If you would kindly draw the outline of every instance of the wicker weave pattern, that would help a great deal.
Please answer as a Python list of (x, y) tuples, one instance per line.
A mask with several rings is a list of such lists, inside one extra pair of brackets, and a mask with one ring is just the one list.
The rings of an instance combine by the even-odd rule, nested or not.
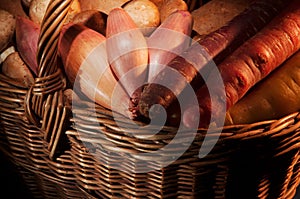
[[(299, 180), (298, 173), (293, 172), (298, 170), (299, 160), (299, 122), (300, 116), (298, 112), (276, 121), (267, 121), (255, 124), (225, 127), (221, 137), (211, 153), (202, 160), (197, 157), (198, 153), (203, 141), (204, 130), (200, 130), (190, 148), (176, 161), (168, 167), (146, 174), (129, 174), (105, 168), (105, 172), (114, 173), (119, 183), (124, 182), (123, 186), (117, 193), (124, 197), (175, 198), (173, 197), (184, 198), (189, 197), (196, 198), (200, 197), (209, 198), (223, 198), (235, 192), (234, 188), (239, 184), (231, 183), (236, 181), (247, 183), (249, 177), (253, 185), (250, 199), (255, 197), (264, 198), (292, 198), (290, 190), (294, 189)], [(86, 153), (85, 157), (92, 163), (100, 161), (101, 168), (114, 163), (122, 164), (124, 171), (133, 171), (143, 161), (139, 161), (135, 158), (127, 157), (125, 162), (118, 162), (118, 153), (108, 143), (117, 143), (119, 148), (129, 151), (133, 154), (146, 151), (147, 145), (149, 150), (159, 143), (167, 143), (174, 129), (170, 128), (164, 129), (168, 133), (163, 133), (155, 139), (145, 140), (138, 140), (133, 137), (129, 137), (130, 133), (121, 131), (113, 120), (107, 111), (98, 106), (96, 118), (87, 118), (91, 114), (86, 110), (76, 112), (85, 124), (77, 124), (77, 131), (67, 131), (68, 136), (72, 136), (71, 143), (78, 144), (78, 140), (83, 140), (85, 145), (77, 148), (83, 150), (76, 155)], [(102, 124), (101, 130), (107, 133), (106, 142), (101, 136), (97, 136), (97, 129), (95, 125), (95, 120)], [(100, 184), (110, 184), (109, 179), (103, 178), (103, 169), (100, 173), (94, 173), (95, 179), (100, 179)], [(77, 170), (83, 174), (88, 170), (94, 171), (90, 164), (85, 166), (85, 170)], [(243, 189), (240, 193), (236, 193), (237, 198), (243, 197), (243, 191), (248, 191)], [(152, 162), (146, 166), (150, 167), (160, 162)], [(250, 173), (245, 179), (238, 177)], [(113, 196), (114, 190), (106, 189)], [(82, 182), (87, 186), (87, 182), (80, 178)], [(283, 176), (277, 175), (279, 170)], [(105, 151), (106, 145), (110, 152)], [(86, 151), (88, 147), (90, 153)]]

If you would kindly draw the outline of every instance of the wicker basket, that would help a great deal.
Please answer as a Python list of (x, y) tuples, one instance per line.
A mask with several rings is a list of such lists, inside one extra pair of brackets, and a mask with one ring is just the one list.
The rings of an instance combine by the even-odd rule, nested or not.
[[(138, 139), (131, 135), (137, 130), (128, 125), (125, 131), (118, 126), (117, 120), (110, 111), (96, 105), (95, 110), (88, 101), (84, 102), (85, 107), (73, 105), (74, 110), (64, 99), (63, 91), (66, 87), (66, 78), (57, 63), (56, 47), (58, 35), (67, 13), (71, 0), (52, 0), (48, 9), (41, 30), (38, 52), (39, 74), (31, 88), (27, 88), (0, 73), (0, 149), (17, 167), (32, 195), (37, 198), (206, 198), (277, 198), (288, 199), (294, 197), (300, 178), (300, 162), (299, 158), (300, 140), (300, 112), (294, 113), (277, 120), (265, 121), (253, 124), (228, 126), (223, 129), (220, 137), (212, 133), (206, 136), (206, 129), (199, 129), (187, 150), (177, 159), (167, 166), (161, 167), (162, 162), (167, 158), (178, 155), (185, 146), (185, 142), (179, 143), (176, 148), (169, 149), (161, 154), (161, 158), (152, 160), (140, 154), (157, 150), (170, 142), (176, 133), (176, 129), (168, 127), (161, 129), (159, 133), (146, 139)], [(204, 158), (198, 157), (205, 136), (218, 141), (211, 152)], [(129, 172), (145, 167), (150, 172)], [(138, 129), (140, 134), (147, 135), (149, 130)], [(76, 126), (71, 112), (77, 116)], [(192, 136), (187, 131), (182, 138)], [(122, 168), (117, 170), (116, 165)]]

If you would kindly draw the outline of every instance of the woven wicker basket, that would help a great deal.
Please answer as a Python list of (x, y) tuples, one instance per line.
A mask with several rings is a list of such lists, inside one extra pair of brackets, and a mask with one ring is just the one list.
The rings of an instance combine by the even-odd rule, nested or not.
[[(206, 129), (199, 129), (193, 141), (182, 155), (170, 165), (144, 173), (127, 172), (139, 167), (148, 168), (158, 168), (164, 158), (180, 153), (185, 143), (163, 153), (160, 160), (146, 160), (140, 153), (153, 151), (168, 143), (176, 133), (176, 129), (167, 127), (161, 129), (159, 133), (147, 139), (137, 139), (130, 134), (137, 131), (129, 125), (126, 132), (119, 128), (114, 117), (110, 111), (96, 105), (95, 109), (90, 109), (89, 102), (84, 102), (87, 106), (83, 108), (78, 106), (74, 111), (64, 99), (63, 92), (66, 88), (66, 80), (64, 74), (58, 66), (57, 61), (56, 48), (58, 35), (67, 13), (71, 0), (52, 0), (42, 25), (38, 50), (39, 75), (35, 80), (35, 84), (29, 89), (0, 73), (0, 149), (17, 167), (30, 191), (35, 198), (206, 198), (279, 198), (286, 199), (293, 198), (300, 179), (300, 162), (299, 158), (300, 140), (300, 112), (294, 113), (277, 120), (265, 121), (253, 124), (228, 126), (223, 129), (220, 137), (213, 134), (206, 135)], [(205, 136), (218, 140), (211, 152), (204, 158), (199, 159), (198, 155)], [(75, 125), (71, 112), (79, 118)], [(147, 135), (147, 130), (140, 129), (140, 134)], [(105, 134), (105, 139), (99, 135), (99, 131)], [(123, 169), (115, 169), (117, 164)], [(188, 132), (183, 136), (189, 136)]]

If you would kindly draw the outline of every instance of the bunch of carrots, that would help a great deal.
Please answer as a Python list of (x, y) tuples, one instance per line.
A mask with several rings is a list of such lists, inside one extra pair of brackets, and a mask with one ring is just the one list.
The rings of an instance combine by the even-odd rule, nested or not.
[[(279, 1), (272, 2), (264, 1), (255, 1), (247, 10), (240, 15), (234, 18), (229, 24), (203, 38), (199, 43), (206, 48), (207, 51), (217, 64), (218, 71), (210, 71), (208, 61), (202, 58), (203, 55), (199, 52), (199, 55), (192, 54), (196, 64), (184, 60), (179, 56), (172, 60), (168, 65), (176, 70), (185, 77), (184, 81), (174, 83), (174, 87), (170, 88), (165, 88), (158, 83), (163, 81), (164, 71), (156, 76), (155, 84), (149, 84), (144, 88), (139, 101), (138, 107), (141, 114), (148, 117), (151, 106), (155, 104), (160, 104), (165, 108), (173, 107), (169, 112), (178, 115), (172, 104), (181, 93), (186, 88), (187, 84), (192, 84), (195, 89), (199, 107), (195, 107), (188, 103), (181, 109), (182, 121), (187, 126), (192, 126), (207, 127), (211, 122), (218, 121), (223, 112), (227, 112), (226, 124), (249, 123), (257, 121), (261, 119), (273, 119), (293, 111), (298, 111), (300, 108), (300, 101), (298, 96), (300, 88), (299, 69), (299, 59), (295, 53), (300, 49), (300, 5), (298, 1), (287, 2)], [(214, 82), (214, 72), (219, 72), (224, 82), (225, 98), (220, 97), (209, 93), (219, 93), (220, 85)], [(217, 92), (210, 92), (199, 74), (200, 70), (205, 70), (205, 74), (209, 74), (206, 82), (210, 83), (210, 89)], [(279, 65), (282, 71), (277, 72), (272, 75), (272, 79), (267, 82), (261, 81), (268, 77)], [(220, 109), (212, 113), (212, 104)], [(183, 53), (193, 52), (193, 45)], [(260, 87), (256, 89), (252, 88), (258, 83), (261, 83)], [(200, 115), (200, 122), (195, 124), (198, 115)], [(276, 9), (279, 14), (273, 14)], [(289, 74), (292, 70), (296, 74)], [(280, 75), (286, 78), (277, 77)], [(250, 96), (245, 96), (248, 92)], [(285, 61), (290, 58), (286, 63)]]
[[(106, 21), (106, 31), (101, 33), (82, 24), (68, 23), (60, 34), (58, 51), (68, 78), (72, 84), (78, 83), (79, 87), (77, 91), (99, 104), (136, 120), (148, 121), (156, 117), (160, 117), (162, 109), (155, 109), (153, 105), (158, 104), (162, 106), (167, 113), (167, 125), (176, 126), (181, 122), (188, 127), (207, 127), (212, 121), (219, 125), (224, 125), (218, 123), (220, 117), (225, 117), (222, 113), (226, 113), (225, 124), (231, 124), (250, 123), (263, 120), (274, 119), (289, 113), (300, 110), (300, 43), (300, 5), (298, 0), (289, 1), (283, 0), (256, 0), (244, 11), (224, 26), (197, 41), (192, 42), (188, 39), (192, 32), (193, 19), (188, 11), (177, 11), (173, 13), (155, 30), (147, 38), (138, 28), (129, 15), (121, 8), (115, 8), (108, 15)], [(178, 103), (178, 97), (184, 93), (189, 85), (193, 89), (197, 99), (196, 105), (187, 99), (184, 105)], [(31, 26), (31, 31), (40, 31), (24, 19), (19, 18), (17, 25), (17, 40), (23, 40), (21, 31)], [(219, 82), (215, 82), (215, 73), (219, 73), (224, 85), (220, 87)], [(33, 53), (24, 53), (20, 54), (27, 60), (36, 60), (31, 57)], [(170, 70), (177, 72), (183, 79), (168, 75)], [(217, 96), (221, 87), (225, 96)], [(216, 64), (217, 68), (211, 68), (211, 60)], [(113, 92), (118, 83), (120, 86), (117, 93)], [(31, 63), (34, 69), (36, 74), (36, 63)], [(197, 50), (200, 45), (205, 52)], [(112, 98), (116, 98), (112, 104)], [(169, 34), (174, 31), (174, 35)], [(167, 82), (168, 87), (164, 86)]]

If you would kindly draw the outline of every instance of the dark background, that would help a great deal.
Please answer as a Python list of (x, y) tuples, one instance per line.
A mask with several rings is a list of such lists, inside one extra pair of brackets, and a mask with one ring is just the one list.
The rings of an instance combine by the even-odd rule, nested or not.
[(22, 179), (16, 171), (16, 169), (15, 165), (10, 162), (7, 158), (8, 157), (4, 156), (0, 151), (0, 180), (1, 182), (0, 187), (1, 199), (30, 199), (32, 198), (29, 193), (26, 187), (23, 183)]
[[(0, 154), (0, 176), (1, 184), (0, 189), (1, 195), (1, 199), (19, 199), (17, 198), (24, 199), (30, 199), (32, 198), (21, 178), (16, 171), (16, 169), (15, 165), (10, 162), (9, 161), (1, 152)], [(294, 199), (300, 199), (300, 186), (298, 189), (298, 193), (295, 197)]]

